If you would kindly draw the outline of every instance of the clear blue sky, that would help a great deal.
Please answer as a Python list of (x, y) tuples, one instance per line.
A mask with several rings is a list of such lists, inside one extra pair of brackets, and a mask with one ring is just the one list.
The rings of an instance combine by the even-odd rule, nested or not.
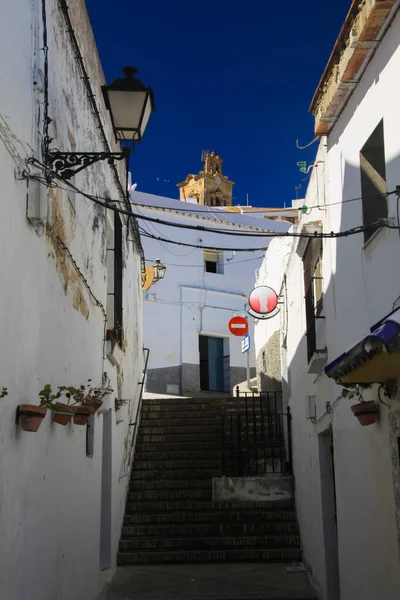
[(304, 145), (314, 137), (312, 116), (308, 112), (310, 102), (350, 5), (350, 0), (323, 1), (310, 0), (306, 2), (258, 0), (133, 0), (86, 0), (106, 78), (108, 83), (120, 76), (121, 67), (132, 63), (139, 71), (139, 77), (154, 90), (156, 111), (151, 118), (142, 143), (137, 145), (131, 159), (132, 178), (141, 191), (178, 198), (177, 184), (189, 173), (197, 173), (202, 167), (200, 160), (202, 149), (213, 149), (224, 158), (224, 173), (236, 182), (233, 191), (234, 203), (245, 204), (246, 191), (252, 206), (287, 206), (295, 196), (295, 186), (302, 184), (300, 198), (307, 184), (295, 163), (301, 160), (313, 161), (317, 144), (302, 152), (296, 148), (295, 139)]

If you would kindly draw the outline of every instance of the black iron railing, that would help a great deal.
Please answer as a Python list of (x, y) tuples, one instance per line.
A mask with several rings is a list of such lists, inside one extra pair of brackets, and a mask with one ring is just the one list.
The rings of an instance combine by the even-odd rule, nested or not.
[(222, 406), (221, 411), (221, 475), (231, 476), (260, 475), (268, 473), (292, 473), (291, 413), (289, 408), (284, 412), (282, 405), (282, 392), (246, 393), (238, 394), (233, 401)]
[(142, 373), (142, 379), (138, 384), (140, 387), (139, 397), (134, 419), (134, 421), (129, 423), (129, 427), (133, 427), (133, 432), (132, 430), (129, 452), (128, 465), (127, 463), (128, 470), (118, 478), (121, 479), (125, 477), (130, 473), (129, 468), (131, 464), (134, 449), (137, 435), (141, 412), (142, 401), (145, 381), (147, 372), (150, 350), (147, 348), (143, 348), (143, 352), (145, 352), (146, 356)]

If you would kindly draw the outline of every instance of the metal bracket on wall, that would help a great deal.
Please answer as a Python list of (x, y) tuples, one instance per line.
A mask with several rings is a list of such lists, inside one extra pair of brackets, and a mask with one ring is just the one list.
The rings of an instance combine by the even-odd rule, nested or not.
[(56, 151), (50, 151), (47, 155), (47, 164), (51, 170), (64, 179), (69, 179), (82, 170), (95, 163), (102, 160), (107, 160), (109, 165), (113, 165), (115, 160), (122, 161), (120, 160), (128, 159), (130, 152), (130, 148), (125, 148), (120, 152), (77, 152), (67, 153)]

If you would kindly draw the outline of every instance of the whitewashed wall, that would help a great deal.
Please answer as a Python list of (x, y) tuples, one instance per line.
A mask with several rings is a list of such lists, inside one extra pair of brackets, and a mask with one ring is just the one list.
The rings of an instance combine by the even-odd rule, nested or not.
[[(290, 252), (293, 238), (288, 237), (272, 240), (266, 252), (260, 268), (257, 272), (255, 286), (270, 286), (279, 296), (278, 307), (280, 311), (276, 316), (269, 319), (255, 321), (254, 345), (255, 349), (258, 385), (261, 390), (273, 391), (275, 389), (281, 389), (281, 377), (280, 337), (281, 321), (285, 320), (281, 311), (287, 311), (284, 302), (283, 278), (285, 269)], [(291, 227), (290, 232), (294, 232), (295, 228)]]
[[(185, 392), (198, 393), (198, 373), (199, 357), (198, 334), (214, 335), (226, 338), (226, 346), (229, 350), (231, 369), (231, 387), (246, 378), (246, 357), (241, 354), (241, 338), (230, 334), (228, 328), (229, 319), (236, 315), (246, 316), (247, 298), (254, 286), (255, 271), (260, 265), (263, 255), (263, 251), (233, 253), (228, 251), (223, 253), (223, 274), (205, 273), (203, 250), (175, 245), (143, 237), (147, 264), (151, 265), (157, 257), (168, 267), (164, 279), (151, 287), (145, 295), (144, 310), (145, 345), (151, 349), (149, 368), (149, 379), (153, 370), (160, 370), (161, 385), (167, 385), (169, 375), (173, 378), (182, 364), (189, 365), (181, 381)], [(229, 229), (236, 233), (242, 231), (250, 233), (245, 227), (258, 227), (262, 236), (254, 239), (172, 227), (157, 223), (141, 222), (141, 226), (156, 236), (211, 248), (218, 246), (224, 248), (262, 248), (268, 246), (270, 239), (262, 230), (287, 231), (290, 224), (283, 222), (257, 219), (249, 216), (193, 206), (192, 216), (170, 213), (172, 209), (178, 210), (189, 209), (188, 205), (177, 200), (163, 198), (135, 191), (131, 196), (136, 210), (143, 215), (180, 224), (210, 228)], [(254, 369), (254, 321), (249, 317), (249, 330), (251, 338), (250, 363)], [(157, 206), (164, 210), (153, 209), (148, 206)], [(168, 392), (166, 387), (161, 392)]]
[[(3, 90), (0, 101), (0, 176), (2, 181), (0, 232), (0, 339), (0, 386), (8, 387), (8, 396), (0, 400), (0, 595), (8, 600), (94, 600), (98, 595), (102, 579), (111, 575), (119, 537), (128, 478), (118, 479), (126, 470), (125, 444), (128, 433), (128, 418), (117, 427), (113, 408), (110, 416), (95, 415), (94, 457), (86, 457), (86, 427), (53, 425), (49, 412), (37, 433), (23, 432), (14, 422), (19, 403), (39, 403), (38, 392), (45, 385), (78, 385), (90, 378), (99, 385), (104, 371), (117, 391), (117, 370), (103, 354), (104, 322), (101, 310), (94, 302), (72, 263), (56, 241), (57, 234), (68, 247), (97, 300), (107, 306), (106, 221), (104, 210), (78, 195), (74, 196), (58, 189), (47, 190), (40, 184), (15, 179), (15, 170), (22, 167), (24, 159), (32, 155), (38, 158), (43, 114), (43, 93), (33, 90), (33, 68), (43, 69), (42, 7), (40, 2), (27, 3), (17, 0), (4, 5), (0, 25), (0, 40)], [(48, 25), (49, 66), (49, 115), (53, 120), (50, 129), (53, 149), (87, 151), (104, 149), (68, 36), (66, 23), (56, 0), (46, 2)], [(125, 244), (124, 315), (125, 351), (115, 355), (119, 363), (121, 395), (130, 399), (130, 411), (138, 398), (138, 385), (143, 365), (141, 312), (142, 302), (139, 253), (132, 243)], [(100, 89), (104, 79), (83, 0), (72, 0), (67, 4), (109, 139), (111, 127)], [(103, 422), (111, 418), (110, 446), (104, 449), (110, 463), (108, 528), (110, 537), (111, 569), (100, 575), (100, 537)], [(93, 194), (118, 198), (118, 192), (108, 163), (99, 163), (75, 177), (76, 185)], [(27, 190), (29, 215), (38, 217), (33, 221), (27, 219)]]
[[(297, 507), (305, 560), (309, 564), (325, 598), (334, 598), (330, 577), (329, 534), (324, 528), (324, 500), (321, 495), (321, 480), (325, 469), (319, 448), (322, 434), (332, 427), (335, 458), (340, 600), (350, 600), (354, 598), (392, 600), (400, 593), (400, 568), (398, 538), (388, 420), (389, 409), (382, 405), (380, 424), (363, 429), (352, 415), (350, 406), (356, 402), (345, 399), (337, 400), (341, 388), (325, 377), (307, 374), (307, 352), (305, 336), (305, 310), (302, 260), (293, 249), (286, 272), (288, 295), (287, 350), (282, 349), (283, 375), (289, 392), (287, 397), (293, 413), (293, 441)], [(400, 50), (399, 46), (400, 20), (397, 16), (372, 60), (328, 139), (322, 139), (317, 158), (324, 161), (312, 174), (306, 198), (309, 214), (303, 215), (299, 228), (306, 222), (322, 221), (324, 231), (341, 231), (362, 224), (362, 205), (360, 201), (342, 202), (361, 196), (359, 157), (360, 150), (380, 120), (384, 121), (387, 186), (391, 192), (399, 182), (400, 152), (399, 136), (400, 122), (397, 98), (399, 89)], [(326, 240), (323, 245), (324, 308), (326, 330), (325, 337), (329, 363), (369, 333), (370, 326), (391, 311), (399, 295), (400, 266), (397, 258), (400, 244), (398, 231), (382, 229), (364, 246), (363, 234), (336, 240)], [(308, 395), (316, 395), (316, 425), (308, 419)], [(389, 216), (396, 224), (396, 197), (388, 197)], [(390, 410), (391, 415), (399, 411), (400, 403), (393, 401)], [(333, 405), (332, 413), (327, 413), (327, 401)], [(376, 390), (370, 396), (377, 400)], [(397, 513), (400, 508), (397, 497)]]

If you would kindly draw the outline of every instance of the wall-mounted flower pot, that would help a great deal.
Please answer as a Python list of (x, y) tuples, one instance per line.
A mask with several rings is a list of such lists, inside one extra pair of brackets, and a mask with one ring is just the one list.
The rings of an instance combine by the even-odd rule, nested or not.
[(75, 425), (87, 425), (88, 420), (91, 413), (90, 412), (89, 408), (85, 406), (78, 406), (73, 408), (75, 408), (75, 413), (73, 419)]
[(103, 402), (101, 406), (98, 410), (99, 414), (105, 414), (109, 412), (114, 404), (114, 399), (112, 391), (103, 398)]
[(57, 402), (54, 406), (53, 411), (53, 422), (57, 423), (64, 426), (70, 422), (76, 411), (75, 407), (70, 406), (66, 404)]
[(95, 414), (98, 410), (103, 404), (103, 400), (98, 398), (87, 398), (85, 402), (85, 406), (89, 409), (90, 413), (91, 414)]
[(116, 424), (121, 424), (119, 423), (125, 422), (124, 421), (128, 415), (128, 408), (127, 404), (124, 404), (118, 408), (115, 409)]
[(352, 406), (351, 409), (354, 415), (362, 426), (368, 426), (373, 424), (377, 422), (379, 418), (379, 406), (373, 401), (369, 401), (367, 402), (363, 402)]
[(31, 432), (37, 432), (47, 412), (47, 408), (42, 406), (33, 405), (27, 404), (20, 404), (17, 409), (17, 415), (18, 423), (23, 430)]

